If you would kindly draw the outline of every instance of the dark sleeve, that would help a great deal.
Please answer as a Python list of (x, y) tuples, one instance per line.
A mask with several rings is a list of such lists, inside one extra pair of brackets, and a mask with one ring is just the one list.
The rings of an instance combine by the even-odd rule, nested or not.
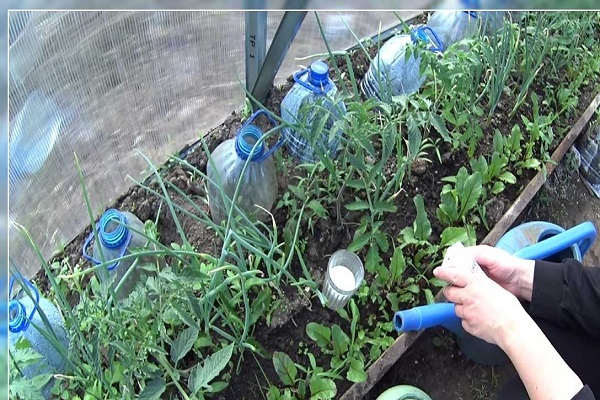
[(571, 399), (574, 400), (595, 400), (595, 397), (593, 393), (590, 388), (586, 385)]
[(535, 261), (532, 298), (530, 311), (532, 316), (546, 319), (556, 323), (561, 326), (584, 331), (596, 337), (600, 337), (600, 267), (583, 267), (576, 259), (568, 259), (560, 263), (541, 261)]

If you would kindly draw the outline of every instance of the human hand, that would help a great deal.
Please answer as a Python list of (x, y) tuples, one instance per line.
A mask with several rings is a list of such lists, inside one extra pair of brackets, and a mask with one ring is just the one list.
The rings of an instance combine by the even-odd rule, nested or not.
[(501, 249), (485, 245), (467, 247), (463, 250), (475, 260), (489, 277), (505, 289), (517, 297), (530, 301), (533, 282), (534, 267), (535, 261), (522, 259), (516, 257)]
[(453, 286), (444, 287), (444, 294), (447, 299), (455, 304), (455, 313), (461, 318), (463, 328), (471, 334), (491, 343), (504, 346), (506, 336), (519, 325), (527, 324), (527, 321), (531, 319), (525, 311), (515, 296), (484, 274), (474, 274), (449, 267), (438, 267), (433, 272), (437, 278), (447, 281)]

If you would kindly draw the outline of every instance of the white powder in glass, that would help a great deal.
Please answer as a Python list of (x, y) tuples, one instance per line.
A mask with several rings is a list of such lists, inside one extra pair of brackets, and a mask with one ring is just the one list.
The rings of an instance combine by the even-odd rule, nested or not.
[(330, 273), (330, 277), (335, 286), (341, 290), (346, 291), (352, 291), (355, 287), (355, 280), (354, 275), (351, 270), (344, 266), (338, 265), (331, 268)]

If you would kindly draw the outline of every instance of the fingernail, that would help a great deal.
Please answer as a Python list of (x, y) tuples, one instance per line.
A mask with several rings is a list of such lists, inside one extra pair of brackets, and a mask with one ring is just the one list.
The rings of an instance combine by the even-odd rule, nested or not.
[(437, 267), (433, 270), (433, 274), (436, 276), (437, 276), (439, 267)]

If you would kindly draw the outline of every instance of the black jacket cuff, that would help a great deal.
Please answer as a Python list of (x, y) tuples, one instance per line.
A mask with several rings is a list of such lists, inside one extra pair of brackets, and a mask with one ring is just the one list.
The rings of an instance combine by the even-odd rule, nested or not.
[(560, 307), (563, 291), (563, 264), (538, 260), (535, 260), (535, 266), (532, 293), (531, 306), (530, 310), (532, 317), (538, 317), (557, 322), (560, 315)]

